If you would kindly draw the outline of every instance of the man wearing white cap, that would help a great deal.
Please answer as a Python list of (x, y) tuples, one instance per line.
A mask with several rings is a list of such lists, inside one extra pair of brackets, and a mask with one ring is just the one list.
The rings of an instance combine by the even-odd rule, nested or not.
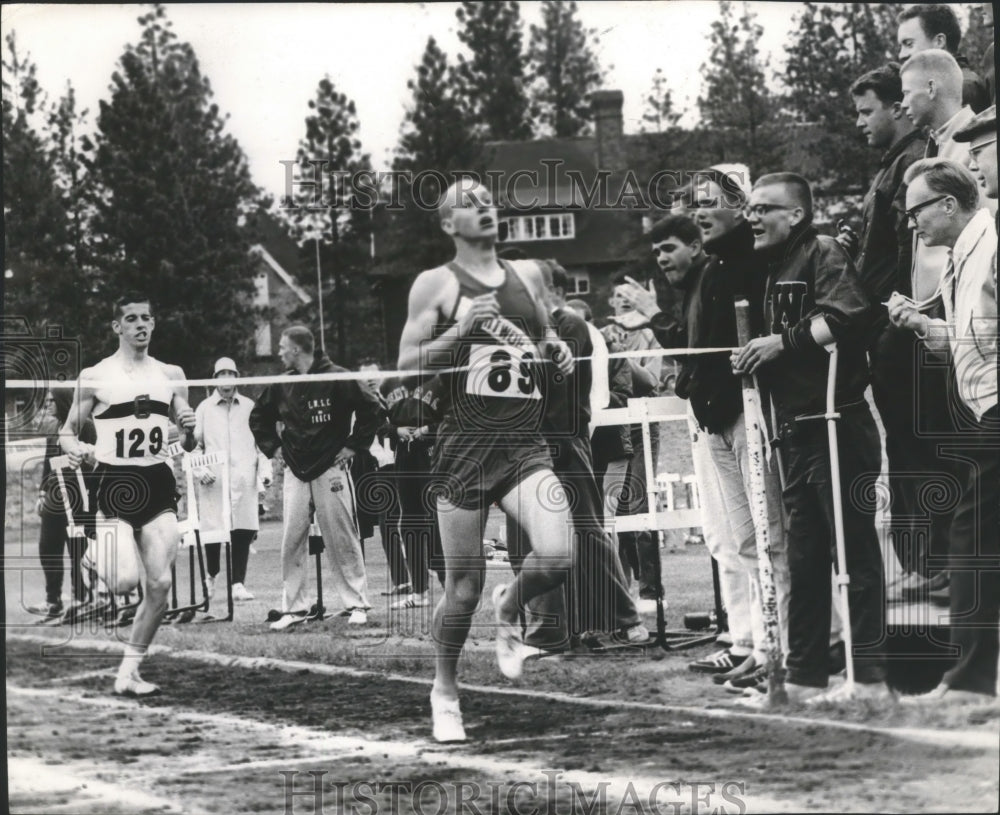
[(225, 540), (226, 530), (231, 530), (233, 598), (237, 602), (253, 600), (253, 595), (244, 587), (250, 547), (258, 532), (257, 479), (260, 454), (249, 426), (249, 418), (255, 402), (237, 392), (236, 384), (225, 384), (239, 375), (235, 362), (225, 356), (216, 361), (213, 375), (220, 382), (211, 395), (197, 406), (195, 436), (199, 447), (206, 453), (225, 453), (228, 471), (229, 519), (222, 516), (226, 506), (222, 489), (221, 464), (208, 467), (202, 472), (198, 489), (198, 503), (202, 540), (207, 542), (206, 552), (210, 586), (210, 593), (220, 569), (220, 541)]

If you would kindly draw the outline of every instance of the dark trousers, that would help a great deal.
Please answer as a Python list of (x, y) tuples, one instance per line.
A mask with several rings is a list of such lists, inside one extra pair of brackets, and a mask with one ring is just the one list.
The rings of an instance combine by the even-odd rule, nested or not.
[[(636, 579), (639, 583), (639, 596), (644, 599), (655, 599), (661, 595), (662, 587), (657, 583), (659, 551), (659, 541), (655, 533), (645, 530), (636, 532), (623, 532), (618, 534), (620, 556), (627, 580)], [(617, 516), (625, 516), (648, 512), (648, 501), (643, 438), (640, 426), (632, 426), (631, 431), (633, 454), (628, 469)], [(655, 472), (658, 455), (659, 427), (653, 424), (650, 428), (653, 466)]]
[(947, 554), (953, 507), (923, 498), (941, 490), (948, 491), (947, 483), (956, 475), (957, 462), (938, 454), (937, 445), (954, 432), (948, 402), (950, 376), (946, 359), (929, 360), (918, 338), (911, 332), (894, 328), (886, 321), (877, 332), (869, 348), (873, 394), (886, 434), (891, 519), (890, 536), (896, 555), (905, 571), (926, 575), (941, 568), (941, 563), (928, 565), (928, 556), (932, 553), (939, 558)]
[(44, 511), (41, 514), (41, 525), (39, 537), (39, 554), (45, 581), (46, 603), (55, 603), (60, 602), (64, 575), (64, 550), (68, 550), (70, 555), (72, 591), (74, 600), (81, 601), (87, 600), (88, 590), (84, 578), (81, 560), (86, 550), (87, 544), (85, 538), (67, 538), (67, 520), (63, 513)]
[(444, 561), (432, 488), (430, 445), (419, 441), (408, 444), (401, 443), (397, 446), (394, 475), (400, 510), (397, 529), (404, 550), (413, 592), (420, 593), (427, 591), (429, 583), (429, 569), (434, 570), (443, 586), (444, 580)]
[[(787, 476), (782, 498), (789, 518), (786, 532), (790, 575), (788, 681), (799, 685), (826, 687), (829, 673), (830, 590), (831, 564), (836, 565), (836, 541), (827, 422), (816, 420), (795, 425), (783, 442)], [(874, 483), (880, 473), (880, 442), (876, 425), (866, 404), (844, 410), (837, 424), (844, 536), (849, 587), (850, 624), (853, 637), (855, 678), (862, 683), (884, 682), (886, 674), (884, 650), (885, 606), (883, 562), (875, 527)]]
[(388, 465), (377, 470), (372, 476), (375, 481), (374, 488), (380, 505), (386, 504), (378, 513), (378, 523), (381, 542), (387, 563), (392, 586), (396, 587), (412, 582), (400, 535), (399, 525), (401, 512), (397, 487), (398, 480), (395, 471), (395, 465)]
[(980, 421), (973, 420), (967, 439), (963, 439), (961, 452), (970, 462), (953, 522), (949, 561), (951, 581), (950, 585), (951, 643), (959, 648), (958, 662), (943, 678), (944, 683), (955, 689), (995, 695), (1000, 644), (1000, 508), (1000, 413), (995, 405)]
[[(257, 535), (256, 530), (236, 529), (230, 531), (232, 566), (232, 584), (245, 584), (250, 548)], [(206, 558), (206, 566), (208, 574), (213, 577), (217, 576), (221, 569), (221, 543), (209, 543), (204, 546)]]
[[(568, 634), (575, 636), (587, 631), (611, 632), (637, 624), (639, 620), (617, 552), (610, 536), (604, 529), (603, 500), (592, 466), (590, 445), (588, 439), (573, 436), (549, 439), (553, 454), (553, 470), (565, 489), (570, 506), (573, 535), (574, 562), (572, 579), (528, 603), (525, 641), (532, 645), (553, 647), (565, 644)], [(529, 537), (508, 517), (508, 548), (511, 565), (517, 572), (531, 547)]]

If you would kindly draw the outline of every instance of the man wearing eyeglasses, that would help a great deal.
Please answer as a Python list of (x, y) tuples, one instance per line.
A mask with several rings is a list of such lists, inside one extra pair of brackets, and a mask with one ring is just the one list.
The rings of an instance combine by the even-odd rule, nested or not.
[[(794, 173), (778, 173), (759, 178), (751, 194), (747, 217), (755, 238), (754, 249), (768, 261), (763, 311), (767, 335), (752, 340), (732, 355), (733, 370), (740, 374), (755, 374), (772, 399), (785, 467), (784, 505), (788, 515), (786, 537), (790, 574), (788, 675), (786, 687), (792, 703), (841, 703), (857, 698), (879, 701), (888, 700), (885, 658), (879, 644), (884, 638), (883, 560), (874, 524), (874, 506), (855, 497), (868, 495), (880, 470), (880, 439), (864, 394), (869, 379), (864, 346), (872, 311), (849, 255), (835, 239), (819, 235), (813, 224), (812, 196), (808, 181)], [(853, 635), (855, 683), (824, 693), (829, 677), (828, 635), (831, 611), (829, 584), (834, 552), (834, 504), (828, 434), (825, 420), (829, 358), (826, 347), (836, 342), (839, 353), (835, 392), (838, 426), (843, 522), (850, 591), (850, 624)]]
[[(912, 330), (933, 350), (951, 350), (958, 393), (968, 412), (955, 423), (962, 434), (961, 442), (952, 444), (952, 454), (969, 462), (952, 526), (949, 553), (951, 576), (951, 642), (958, 647), (958, 663), (944, 675), (941, 685), (925, 697), (931, 703), (973, 700), (996, 694), (1000, 609), (1000, 482), (1000, 418), (997, 389), (997, 235), (990, 212), (980, 208), (977, 180), (961, 165), (945, 159), (919, 161), (907, 171), (907, 215), (921, 241), (927, 245), (948, 247), (949, 259), (941, 287), (945, 319), (929, 318), (904, 296), (894, 292), (888, 303), (889, 316), (895, 325)], [(994, 110), (991, 137), (984, 132), (974, 137), (974, 144), (996, 139)]]

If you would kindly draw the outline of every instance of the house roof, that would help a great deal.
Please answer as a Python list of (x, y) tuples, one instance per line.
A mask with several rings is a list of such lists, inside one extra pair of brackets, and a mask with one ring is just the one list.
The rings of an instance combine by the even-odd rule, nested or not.
[(281, 280), (293, 290), (303, 304), (308, 304), (312, 302), (312, 298), (269, 252), (262, 244), (256, 244), (250, 247), (250, 253), (256, 255), (262, 259), (265, 263)]

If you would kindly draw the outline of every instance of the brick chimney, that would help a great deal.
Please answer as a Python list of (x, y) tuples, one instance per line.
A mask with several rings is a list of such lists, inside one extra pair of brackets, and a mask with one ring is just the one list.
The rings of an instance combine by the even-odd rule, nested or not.
[(598, 168), (614, 171), (627, 169), (623, 132), (623, 93), (618, 90), (599, 90), (591, 95), (592, 114), (595, 126), (596, 148), (596, 163)]

